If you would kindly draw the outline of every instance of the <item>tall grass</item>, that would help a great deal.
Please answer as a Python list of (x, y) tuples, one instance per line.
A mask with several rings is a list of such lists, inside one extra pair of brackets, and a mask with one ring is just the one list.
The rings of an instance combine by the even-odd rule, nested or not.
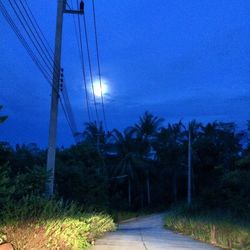
[(222, 214), (214, 214), (188, 213), (185, 209), (181, 209), (175, 208), (170, 211), (167, 215), (165, 219), (165, 227), (192, 237), (195, 239), (203, 241), (220, 247), (226, 249), (231, 249), (250, 250), (250, 226), (246, 223), (237, 221), (230, 217), (226, 216)]
[(84, 249), (91, 245), (97, 237), (99, 237), (106, 232), (114, 230), (115, 228), (114, 222), (110, 216), (105, 214), (93, 212), (87, 212), (74, 203), (64, 204), (62, 201), (48, 200), (39, 197), (23, 198), (19, 203), (14, 206), (9, 205), (4, 211), (1, 216), (0, 229), (0, 241), (12, 243), (17, 250), (46, 249)]

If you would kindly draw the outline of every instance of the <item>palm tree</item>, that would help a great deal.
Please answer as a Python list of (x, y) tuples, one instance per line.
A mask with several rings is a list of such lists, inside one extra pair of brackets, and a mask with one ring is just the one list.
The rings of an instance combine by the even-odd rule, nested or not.
[(156, 134), (156, 133), (159, 128), (159, 127), (163, 121), (163, 119), (156, 116), (147, 111), (139, 118), (139, 123), (134, 126), (143, 138), (147, 138)]
[(201, 126), (201, 124), (196, 122), (197, 121), (193, 120), (188, 124), (188, 175), (187, 173), (188, 178), (187, 187), (187, 201), (189, 206), (191, 205), (192, 199), (192, 142), (195, 138), (197, 136), (198, 130)]
[(182, 122), (180, 120), (179, 122), (172, 125), (168, 124), (168, 129), (170, 130), (170, 134), (172, 134), (172, 139), (171, 137), (172, 145), (172, 146), (174, 150), (174, 155), (177, 157), (175, 158), (176, 164), (175, 162), (176, 166), (173, 169), (173, 191), (175, 203), (177, 200), (177, 191), (178, 185), (177, 186), (178, 169), (180, 164), (181, 166), (181, 156), (180, 158), (181, 152), (180, 153), (183, 140), (183, 129), (184, 127)]
[[(142, 161), (143, 160), (148, 160), (150, 151), (152, 150), (152, 145), (156, 137), (159, 128), (163, 121), (163, 119), (156, 116), (147, 111), (139, 119), (139, 123), (134, 125), (134, 131), (136, 134), (137, 139), (139, 144), (139, 153)], [(150, 181), (149, 176), (150, 172), (149, 168), (150, 164), (143, 164), (148, 168), (144, 170), (146, 175), (146, 180), (147, 198), (148, 206), (151, 202), (150, 187)]]
[(157, 141), (155, 144), (155, 148), (157, 152), (158, 161), (163, 163), (168, 166), (167, 167), (168, 171), (172, 178), (172, 185), (173, 195), (174, 201), (177, 201), (177, 191), (178, 187), (177, 183), (179, 170), (183, 163), (182, 155), (183, 147), (183, 141), (184, 133), (183, 129), (184, 127), (181, 121), (180, 122), (173, 124), (168, 124), (167, 128), (162, 128), (157, 137)]
[(98, 155), (100, 161), (98, 165), (98, 171), (99, 175), (105, 174), (106, 170), (107, 171), (105, 163), (104, 156), (106, 144), (106, 134), (103, 128), (102, 123), (97, 124), (96, 120), (95, 122), (91, 122), (85, 123), (85, 129), (82, 134), (83, 138), (83, 142), (89, 144), (87, 145), (95, 149)]
[(128, 199), (129, 207), (131, 207), (131, 183), (135, 176), (135, 169), (138, 162), (137, 155), (135, 149), (135, 140), (133, 136), (133, 130), (129, 129), (125, 129), (124, 133), (122, 133), (116, 129), (115, 128), (112, 132), (113, 138), (115, 139), (115, 143), (118, 156), (120, 158), (120, 162), (115, 172), (116, 176), (118, 174), (125, 175), (128, 179)]
[[(8, 117), (9, 116), (0, 116), (0, 124), (4, 122)], [(1, 106), (0, 104), (0, 111), (3, 107), (2, 104)]]
[(83, 137), (85, 140), (85, 141), (90, 143), (91, 144), (96, 146), (98, 152), (100, 153), (101, 149), (101, 145), (102, 147), (105, 143), (105, 131), (104, 131), (102, 123), (101, 122), (98, 126), (97, 122), (87, 122), (89, 123), (85, 123), (85, 129), (83, 133)]

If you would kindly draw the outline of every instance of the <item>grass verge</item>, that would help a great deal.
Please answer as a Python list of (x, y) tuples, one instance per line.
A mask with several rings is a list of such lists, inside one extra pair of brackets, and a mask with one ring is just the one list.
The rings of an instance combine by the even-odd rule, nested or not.
[(115, 225), (112, 218), (107, 214), (91, 212), (86, 212), (80, 207), (74, 203), (64, 204), (61, 201), (49, 200), (37, 197), (30, 198), (25, 198), (13, 207), (10, 206), (5, 208), (4, 213), (1, 214), (0, 231), (0, 242), (11, 242), (16, 250), (22, 250), (59, 249), (68, 250), (87, 249), (95, 240), (106, 232), (111, 231), (115, 229)]
[(240, 222), (234, 221), (228, 217), (216, 214), (217, 215), (211, 215), (199, 214), (197, 215), (188, 213), (182, 209), (178, 209), (174, 208), (167, 215), (165, 219), (165, 227), (192, 237), (192, 238), (215, 245), (224, 249), (233, 249), (250, 250), (250, 228), (248, 224)]

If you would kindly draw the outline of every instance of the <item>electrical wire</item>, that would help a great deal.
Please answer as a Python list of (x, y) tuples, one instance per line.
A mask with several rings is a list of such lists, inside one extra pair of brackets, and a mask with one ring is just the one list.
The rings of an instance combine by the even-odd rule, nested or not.
[[(54, 55), (53, 51), (43, 33), (31, 10), (28, 5), (27, 1), (25, 0), (26, 6), (26, 8), (23, 4), (22, 0), (20, 0), (20, 2), (36, 34), (40, 40), (45, 50), (53, 64), (56, 68), (56, 73), (58, 78), (59, 78), (60, 72), (58, 65), (54, 65), (54, 61), (53, 57)], [(66, 119), (71, 131), (74, 138), (77, 132), (76, 124), (75, 121), (71, 105), (69, 99), (67, 91), (66, 85), (64, 82), (64, 87), (62, 93), (62, 99), (63, 97), (64, 105), (61, 99), (61, 95), (59, 95), (59, 100)]]
[(59, 98), (59, 101), (60, 103), (64, 114), (69, 127), (70, 127), (71, 132), (74, 139), (76, 140), (75, 135), (75, 133), (70, 122), (66, 109), (64, 106), (64, 105), (61, 98)]
[[(54, 54), (50, 46), (33, 14), (31, 10), (28, 5), (27, 1), (25, 0), (26, 4), (26, 8), (23, 4), (22, 0), (20, 0), (21, 5), (27, 16), (37, 36), (40, 40), (45, 50), (45, 51), (42, 52), (46, 52), (48, 56), (47, 59), (51, 60), (52, 61), (51, 66), (55, 66), (57, 77), (59, 80), (60, 71), (58, 65), (54, 65), (54, 61), (53, 56)], [(66, 87), (66, 85), (64, 82), (64, 87), (62, 92), (62, 96), (64, 101), (64, 105), (59, 97), (62, 108), (69, 126), (72, 132), (73, 137), (75, 138), (75, 134), (77, 133), (76, 125), (71, 105), (69, 99)], [(34, 36), (34, 34), (31, 28), (30, 29), (30, 30)], [(29, 25), (26, 20), (25, 20), (27, 25)], [(20, 12), (21, 12), (20, 8), (18, 8)], [(26, 18), (22, 15), (24, 19)], [(37, 43), (40, 43), (37, 41), (36, 39)], [(61, 97), (61, 95), (58, 96)], [(44, 44), (46, 43), (47, 45)]]
[[(86, 101), (86, 104), (88, 116), (89, 123), (91, 120), (91, 115), (89, 101), (87, 85), (86, 75), (85, 66), (83, 51), (82, 40), (81, 29), (79, 17), (78, 18), (78, 30), (77, 28), (76, 19), (75, 21), (75, 16), (73, 16), (74, 26), (77, 43), (78, 47), (79, 59), (80, 59), (82, 75), (84, 84), (84, 88)], [(72, 0), (71, 1), (72, 7), (73, 5)]]
[(62, 94), (62, 99), (63, 97), (64, 102), (68, 115), (70, 122), (72, 126), (72, 128), (74, 132), (74, 134), (77, 133), (77, 129), (76, 124), (74, 117), (72, 108), (69, 97), (67, 89), (67, 86), (65, 80), (63, 80)]
[(51, 81), (50, 76), (46, 70), (42, 65), (32, 50), (18, 28), (9, 14), (7, 10), (3, 4), (1, 0), (0, 1), (0, 10), (4, 17), (7, 22), (16, 35), (18, 39), (25, 49), (28, 54), (31, 58), (33, 62), (38, 68), (46, 80), (46, 81), (50, 82)]
[[(93, 75), (92, 71), (92, 67), (90, 53), (88, 37), (87, 27), (86, 22), (85, 14), (83, 14), (83, 21), (84, 27), (85, 39), (87, 51), (87, 55), (89, 68), (90, 77), (92, 90), (93, 96), (93, 98), (95, 110), (97, 121), (98, 125), (99, 123), (99, 117), (97, 109), (97, 104), (95, 96), (94, 87)], [(78, 3), (78, 0), (77, 1)]]
[(22, 0), (19, 0), (24, 11), (30, 22), (32, 27), (41, 43), (41, 44), (44, 48), (47, 55), (48, 55), (49, 59), (51, 62), (53, 67), (55, 66), (56, 68), (56, 72), (59, 76), (60, 72), (60, 69), (58, 65), (55, 65), (54, 64), (54, 53), (51, 47), (39, 25), (26, 0), (24, 0), (26, 6), (24, 5)]
[[(64, 112), (69, 126), (74, 139), (75, 139), (76, 142), (78, 142), (77, 139), (77, 133), (78, 135), (76, 123), (74, 117), (72, 107), (69, 98), (67, 89), (65, 80), (63, 81), (62, 94), (62, 98), (60, 98), (61, 105), (63, 106), (63, 111)], [(65, 105), (63, 105), (62, 101), (63, 99), (64, 104)]]
[(45, 36), (38, 23), (31, 9), (28, 4), (27, 0), (24, 0), (26, 7), (30, 15), (32, 20), (33, 20), (33, 22), (37, 28), (39, 32), (40, 32), (43, 39), (47, 45), (47, 46), (52, 54), (54, 55), (54, 54), (53, 50)]
[(28, 54), (31, 58), (34, 63), (38, 68), (46, 80), (56, 92), (58, 96), (60, 102), (65, 116), (69, 126), (72, 132), (74, 139), (75, 137), (75, 133), (72, 127), (71, 123), (69, 119), (69, 115), (68, 115), (63, 103), (61, 99), (58, 91), (52, 83), (52, 81), (50, 78), (50, 77), (43, 66), (34, 53), (31, 48), (28, 44), (24, 37), (21, 33), (19, 29), (9, 14), (6, 8), (2, 2), (1, 0), (0, 1), (0, 10), (5, 19), (12, 29), (16, 35), (18, 39), (25, 49)]
[(102, 84), (102, 78), (100, 64), (99, 46), (98, 41), (97, 29), (96, 16), (95, 4), (95, 0), (92, 0), (93, 17), (94, 19), (94, 28), (95, 38), (96, 52), (98, 68), (98, 72), (100, 87), (101, 95), (102, 109), (103, 113), (104, 123), (106, 130), (108, 129), (107, 126), (106, 115), (104, 105), (103, 91)]
[[(53, 62), (52, 64), (50, 60), (48, 63), (48, 59), (44, 52), (44, 49), (42, 48), (35, 35), (23, 14), (16, 2), (16, 0), (8, 0), (10, 5), (19, 21), (26, 34), (31, 42), (33, 46), (36, 50), (43, 62), (52, 75), (53, 75)], [(13, 5), (13, 1), (15, 3), (16, 7)], [(57, 77), (59, 80), (59, 77), (57, 73)], [(21, 16), (19, 14), (20, 12)], [(17, 6), (17, 10), (16, 8)], [(31, 31), (31, 35), (30, 33)], [(32, 37), (33, 35), (33, 39)]]

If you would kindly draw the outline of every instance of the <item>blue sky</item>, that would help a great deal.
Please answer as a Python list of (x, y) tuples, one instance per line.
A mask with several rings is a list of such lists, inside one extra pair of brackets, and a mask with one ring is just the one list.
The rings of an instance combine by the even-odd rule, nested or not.
[[(235, 121), (242, 127), (245, 121), (250, 118), (250, 69), (250, 2), (246, 0), (170, 0), (166, 1), (154, 0), (128, 0), (124, 1), (112, 0), (96, 0), (97, 17), (102, 73), (109, 86), (110, 92), (104, 98), (108, 126), (109, 130), (115, 127), (121, 129), (136, 122), (138, 118), (144, 111), (148, 110), (154, 114), (165, 118), (165, 122), (174, 122), (182, 119), (187, 122), (193, 118), (204, 122), (216, 120)], [(2, 16), (0, 14), (0, 29), (1, 33), (0, 42), (0, 104), (4, 104), (4, 109), (1, 113), (9, 114), (9, 119), (0, 128), (0, 140), (6, 140), (12, 143), (21, 143), (36, 142), (43, 146), (47, 146), (50, 100), (50, 88), (27, 54)], [(78, 129), (82, 131), (84, 122), (88, 121), (85, 106), (82, 78), (72, 17), (65, 14), (64, 21), (62, 60), (62, 65), (65, 71), (65, 78), (77, 123)], [(54, 41), (56, 6), (56, 0), (39, 0), (35, 1), (27, 0), (52, 47)], [(73, 143), (69, 128), (61, 111), (59, 116), (58, 145)], [(94, 60), (94, 43), (92, 29), (91, 0), (86, 0), (86, 13), (90, 37), (91, 51)], [(93, 64), (95, 74), (97, 73), (96, 60)], [(2, 2), (9, 5), (7, 0)]]

